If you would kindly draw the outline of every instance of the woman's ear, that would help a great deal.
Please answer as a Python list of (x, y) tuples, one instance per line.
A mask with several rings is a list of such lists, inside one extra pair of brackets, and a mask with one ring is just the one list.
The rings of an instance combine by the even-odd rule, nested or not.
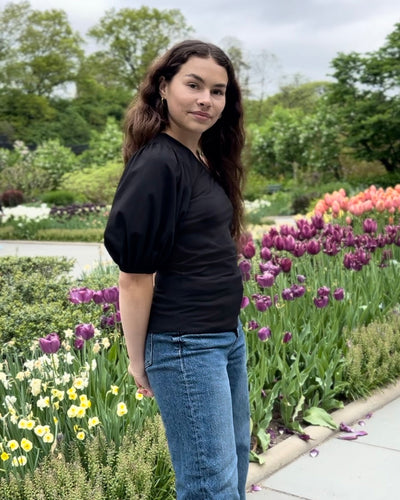
[(167, 83), (164, 76), (161, 76), (159, 82), (159, 92), (161, 97), (164, 98), (165, 98), (165, 93), (167, 85)]

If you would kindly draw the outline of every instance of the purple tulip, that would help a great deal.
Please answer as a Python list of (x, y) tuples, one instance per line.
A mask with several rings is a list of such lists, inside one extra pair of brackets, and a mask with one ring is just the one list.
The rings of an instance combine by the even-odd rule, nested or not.
[(272, 258), (272, 254), (270, 249), (266, 247), (262, 247), (260, 251), (260, 255), (262, 259), (267, 261), (271, 259)]
[(325, 224), (323, 218), (323, 216), (319, 214), (315, 214), (311, 219), (311, 222), (314, 228), (318, 230), (319, 230), (323, 229)]
[(279, 265), (283, 272), (285, 273), (289, 273), (291, 269), (292, 265), (292, 261), (290, 258), (286, 257), (279, 259)]
[(252, 298), (255, 298), (255, 306), (258, 311), (263, 312), (265, 311), (272, 306), (272, 301), (270, 296), (265, 296), (257, 294), (257, 295)]
[(283, 236), (279, 235), (274, 238), (274, 245), (276, 250), (281, 251), (285, 249), (285, 240)]
[(289, 343), (292, 338), (292, 333), (288, 332), (285, 332), (284, 336), (283, 337), (283, 343)]
[(323, 297), (318, 297), (314, 298), (314, 303), (317, 308), (323, 308), (327, 306), (329, 302), (329, 297), (327, 296), (321, 296)]
[(96, 291), (93, 293), (92, 300), (97, 304), (103, 304), (105, 301), (103, 294), (103, 291)]
[(91, 300), (93, 296), (94, 292), (86, 287), (82, 287), (80, 288), (74, 288), (69, 291), (69, 301), (75, 304), (84, 303), (89, 303)]
[(105, 302), (115, 304), (118, 302), (119, 298), (119, 291), (118, 287), (115, 286), (103, 289), (103, 295)]
[(275, 245), (274, 244), (273, 237), (269, 234), (264, 234), (263, 238), (262, 239), (262, 247), (271, 248)]
[(59, 337), (57, 333), (54, 332), (49, 334), (45, 337), (39, 339), (39, 345), (43, 353), (49, 354), (53, 354), (57, 352), (59, 350), (61, 343)]
[(260, 270), (264, 273), (270, 273), (274, 275), (275, 277), (279, 275), (281, 271), (281, 269), (279, 265), (276, 265), (271, 262), (272, 261), (268, 261), (268, 262), (259, 264)]
[(259, 327), (258, 323), (254, 320), (249, 320), (248, 325), (248, 329), (250, 330), (254, 330), (258, 328)]
[(319, 297), (325, 297), (329, 296), (330, 292), (330, 288), (326, 286), (324, 286), (319, 288), (318, 287), (317, 293)]
[(299, 283), (304, 283), (306, 281), (306, 277), (303, 275), (299, 274), (298, 276), (297, 274), (297, 279)]
[(287, 301), (291, 301), (294, 300), (295, 296), (294, 298), (293, 292), (291, 288), (286, 288), (284, 289), (283, 289), (281, 294), (283, 299)]
[(333, 293), (333, 298), (334, 296), (335, 300), (339, 301), (343, 300), (344, 296), (344, 292), (343, 288), (336, 288)]
[(299, 241), (297, 241), (294, 249), (292, 252), (292, 254), (296, 257), (301, 257), (307, 251), (307, 247), (306, 244)]
[(243, 281), (247, 281), (250, 279), (251, 263), (247, 260), (241, 260), (239, 263), (239, 268), (241, 272)]
[(290, 287), (290, 289), (293, 295), (293, 297), (298, 298), (304, 295), (306, 291), (306, 290), (305, 286), (294, 284)]
[(82, 338), (78, 337), (77, 337), (74, 342), (74, 347), (79, 350), (81, 350), (83, 348), (84, 344), (84, 340)]
[(263, 275), (257, 275), (256, 280), (259, 285), (263, 288), (269, 287), (273, 286), (273, 285), (275, 281), (275, 275), (269, 272), (264, 272)]
[(291, 252), (295, 249), (296, 243), (296, 241), (292, 235), (288, 235), (285, 239), (285, 250), (289, 252)]
[(265, 341), (271, 337), (271, 331), (269, 327), (261, 327), (258, 332), (258, 336), (261, 341)]
[(95, 331), (93, 324), (89, 323), (89, 324), (80, 323), (82, 324), (77, 325), (75, 329), (75, 333), (76, 337), (80, 338), (87, 341), (88, 340), (94, 337), (94, 329)]
[(244, 247), (242, 252), (245, 258), (250, 259), (255, 256), (256, 250), (254, 244), (252, 241), (249, 241)]
[(377, 221), (373, 219), (369, 218), (368, 218), (363, 221), (363, 231), (366, 233), (376, 233), (378, 226)]
[(247, 296), (243, 296), (242, 298), (241, 305), (241, 309), (242, 309), (246, 308), (249, 304), (250, 302), (248, 297)]
[(307, 251), (310, 255), (314, 255), (318, 254), (321, 250), (321, 246), (320, 242), (314, 239), (309, 241), (308, 242), (306, 246)]

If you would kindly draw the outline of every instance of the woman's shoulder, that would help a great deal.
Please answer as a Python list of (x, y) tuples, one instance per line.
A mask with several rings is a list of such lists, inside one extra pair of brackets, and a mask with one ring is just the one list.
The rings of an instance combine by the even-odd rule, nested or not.
[(186, 165), (192, 162), (192, 158), (193, 154), (185, 146), (166, 134), (162, 133), (152, 139), (135, 154), (128, 163), (128, 165), (146, 165), (146, 167), (158, 169), (161, 168), (168, 168), (177, 174), (182, 172)]

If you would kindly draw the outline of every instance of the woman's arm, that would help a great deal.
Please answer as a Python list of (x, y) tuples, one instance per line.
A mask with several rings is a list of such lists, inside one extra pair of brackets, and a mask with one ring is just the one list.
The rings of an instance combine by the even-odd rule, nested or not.
[(119, 278), (119, 298), (121, 318), (130, 363), (128, 371), (134, 378), (139, 392), (146, 396), (151, 397), (153, 394), (145, 371), (144, 364), (145, 343), (150, 312), (153, 294), (153, 274), (136, 274), (126, 273), (121, 271)]

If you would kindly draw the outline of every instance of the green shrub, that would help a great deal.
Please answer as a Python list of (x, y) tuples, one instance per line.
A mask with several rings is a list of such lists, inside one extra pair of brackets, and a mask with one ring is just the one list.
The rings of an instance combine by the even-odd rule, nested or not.
[(65, 175), (62, 182), (62, 188), (69, 191), (73, 192), (77, 195), (83, 196), (88, 200), (94, 203), (103, 203), (110, 204), (113, 199), (117, 185), (123, 170), (123, 166), (122, 162), (109, 162), (102, 166), (91, 167), (78, 172), (75, 172)]
[[(0, 343), (11, 342), (18, 348), (23, 348), (29, 345), (33, 339), (44, 336), (52, 332), (60, 332), (73, 327), (82, 321), (82, 311), (68, 301), (68, 292), (72, 285), (72, 280), (67, 273), (72, 267), (72, 260), (64, 258), (54, 258), (2, 257), (0, 261)], [(95, 304), (90, 304), (85, 308), (86, 321), (97, 323), (99, 319), (99, 311)]]
[(11, 225), (0, 226), (0, 240), (12, 240), (17, 239), (17, 237), (13, 226)]
[(103, 240), (104, 228), (85, 228), (79, 229), (50, 228), (46, 229), (40, 229), (36, 232), (35, 239), (42, 241), (63, 241), (98, 242), (102, 242)]
[(139, 499), (144, 500), (171, 500), (175, 499), (174, 477), (161, 418), (157, 416), (147, 421), (143, 429), (135, 433), (130, 429), (125, 436), (118, 452), (112, 443), (107, 443), (101, 432), (81, 450), (72, 444), (68, 449), (48, 456), (41, 465), (37, 467), (31, 476), (27, 475), (23, 478), (12, 475), (8, 478), (0, 478), (0, 489), (2, 493), (2, 500), (63, 500), (91, 498), (93, 500)]
[(246, 200), (253, 201), (261, 197), (266, 194), (266, 186), (271, 182), (267, 178), (259, 173), (253, 169), (248, 172), (246, 182), (244, 193), (244, 197)]
[(344, 331), (349, 347), (346, 359), (345, 376), (349, 383), (349, 396), (354, 399), (366, 396), (373, 390), (397, 379), (400, 375), (400, 318), (399, 311), (395, 311), (385, 322), (373, 322), (368, 325), (357, 328), (350, 332)]
[(64, 190), (59, 190), (55, 191), (51, 191), (43, 194), (41, 197), (42, 202), (47, 203), (45, 204), (52, 205), (61, 206), (68, 205), (80, 200), (83, 197), (78, 196), (74, 193), (70, 191)]

